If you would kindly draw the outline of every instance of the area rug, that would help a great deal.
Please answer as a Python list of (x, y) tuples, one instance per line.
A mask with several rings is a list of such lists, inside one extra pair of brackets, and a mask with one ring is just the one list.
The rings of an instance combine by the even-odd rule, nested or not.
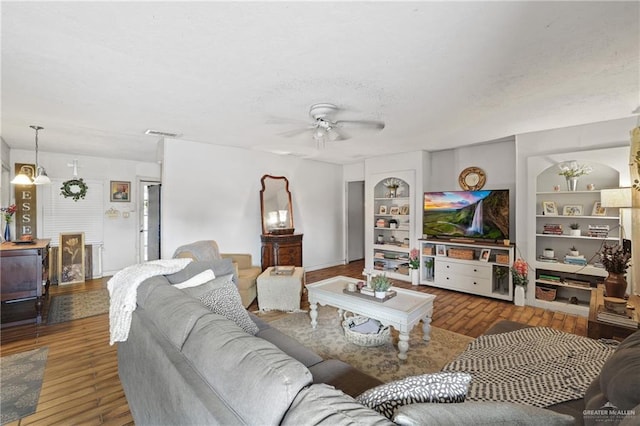
[(1, 424), (5, 424), (22, 418), (35, 412), (38, 403), (45, 367), (48, 351), (47, 347), (37, 349), (0, 358), (0, 395), (1, 403), (0, 412)]
[(318, 306), (318, 324), (315, 330), (311, 328), (309, 313), (294, 313), (269, 323), (284, 333), (296, 339), (325, 359), (339, 359), (384, 382), (388, 382), (414, 375), (437, 372), (466, 348), (473, 338), (434, 327), (431, 328), (431, 342), (426, 342), (422, 339), (423, 333), (421, 323), (413, 328), (410, 334), (408, 360), (399, 360), (397, 347), (398, 333), (392, 329), (392, 342), (376, 347), (364, 347), (351, 343), (345, 339), (340, 318), (335, 308)]
[(53, 296), (50, 303), (47, 324), (54, 324), (84, 318), (101, 314), (108, 313), (110, 300), (107, 289), (96, 290), (78, 293)]

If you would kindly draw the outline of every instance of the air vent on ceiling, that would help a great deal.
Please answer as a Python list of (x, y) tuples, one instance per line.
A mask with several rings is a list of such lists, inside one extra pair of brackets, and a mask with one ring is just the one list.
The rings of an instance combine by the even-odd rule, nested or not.
[(150, 129), (145, 130), (145, 134), (149, 135), (166, 137), (175, 138), (181, 136), (181, 134), (168, 132), (161, 131)]

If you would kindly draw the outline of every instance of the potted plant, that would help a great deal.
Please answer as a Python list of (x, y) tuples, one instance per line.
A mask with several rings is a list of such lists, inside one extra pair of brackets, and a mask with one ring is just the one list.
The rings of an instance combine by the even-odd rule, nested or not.
[(415, 248), (410, 250), (409, 257), (409, 265), (412, 283), (414, 285), (419, 285), (419, 271), (420, 263), (419, 250)]
[(580, 224), (578, 223), (572, 223), (568, 226), (570, 227), (569, 234), (573, 236), (579, 236), (581, 235), (580, 228)]
[(507, 277), (508, 271), (508, 267), (506, 266), (496, 266), (495, 269), (494, 273), (496, 278), (497, 283), (501, 291), (506, 288), (505, 283), (505, 278)]
[(569, 249), (569, 253), (567, 253), (571, 256), (579, 256), (579, 250), (574, 246), (573, 246)]
[(605, 288), (605, 292), (608, 297), (624, 298), (627, 286), (625, 275), (626, 270), (629, 266), (629, 262), (631, 257), (631, 253), (624, 250), (622, 246), (618, 244), (609, 246), (605, 243), (599, 254), (601, 262), (608, 273), (608, 277), (604, 280)]
[(375, 293), (375, 297), (383, 300), (386, 296), (387, 289), (388, 291), (391, 286), (391, 280), (384, 274), (380, 274), (373, 277), (371, 282)]
[(429, 281), (433, 281), (434, 277), (434, 263), (435, 265), (434, 258), (430, 257), (426, 259), (424, 263), (425, 263), (427, 279)]

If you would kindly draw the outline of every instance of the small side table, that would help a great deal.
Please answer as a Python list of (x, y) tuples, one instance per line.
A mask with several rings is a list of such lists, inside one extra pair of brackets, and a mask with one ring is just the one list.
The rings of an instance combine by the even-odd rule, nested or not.
[(274, 310), (279, 310), (289, 312), (295, 312), (300, 310), (302, 290), (305, 283), (305, 272), (303, 267), (295, 267), (293, 274), (289, 275), (281, 275), (271, 274), (273, 267), (268, 267), (257, 279), (257, 292), (258, 306), (261, 311)]
[[(598, 321), (597, 318), (598, 307), (604, 304), (604, 286), (599, 284), (597, 288), (592, 290), (591, 294), (587, 333), (588, 337), (595, 339), (604, 338), (612, 338), (621, 340), (634, 333), (638, 328), (634, 329)], [(628, 300), (628, 304), (636, 308), (636, 312), (640, 307), (640, 296), (635, 295), (631, 295)]]

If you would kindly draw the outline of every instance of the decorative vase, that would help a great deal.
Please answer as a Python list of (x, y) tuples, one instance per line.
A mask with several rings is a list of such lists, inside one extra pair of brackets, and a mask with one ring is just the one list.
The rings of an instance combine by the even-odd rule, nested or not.
[(517, 306), (525, 306), (525, 291), (524, 286), (518, 285), (515, 286), (514, 295), (514, 304)]
[(374, 293), (376, 298), (380, 299), (384, 299), (386, 296), (386, 291), (375, 291)]
[(625, 278), (624, 273), (619, 273), (609, 272), (607, 277), (604, 281), (606, 297), (610, 297), (619, 298), (623, 299), (626, 293), (627, 283)]
[(10, 225), (8, 221), (5, 225), (4, 236), (4, 240), (7, 241), (11, 241), (11, 234)]
[(577, 191), (578, 179), (577, 177), (567, 177), (566, 179), (568, 192), (569, 191)]
[(412, 286), (413, 285), (418, 285), (419, 283), (419, 270), (417, 269), (410, 269)]

